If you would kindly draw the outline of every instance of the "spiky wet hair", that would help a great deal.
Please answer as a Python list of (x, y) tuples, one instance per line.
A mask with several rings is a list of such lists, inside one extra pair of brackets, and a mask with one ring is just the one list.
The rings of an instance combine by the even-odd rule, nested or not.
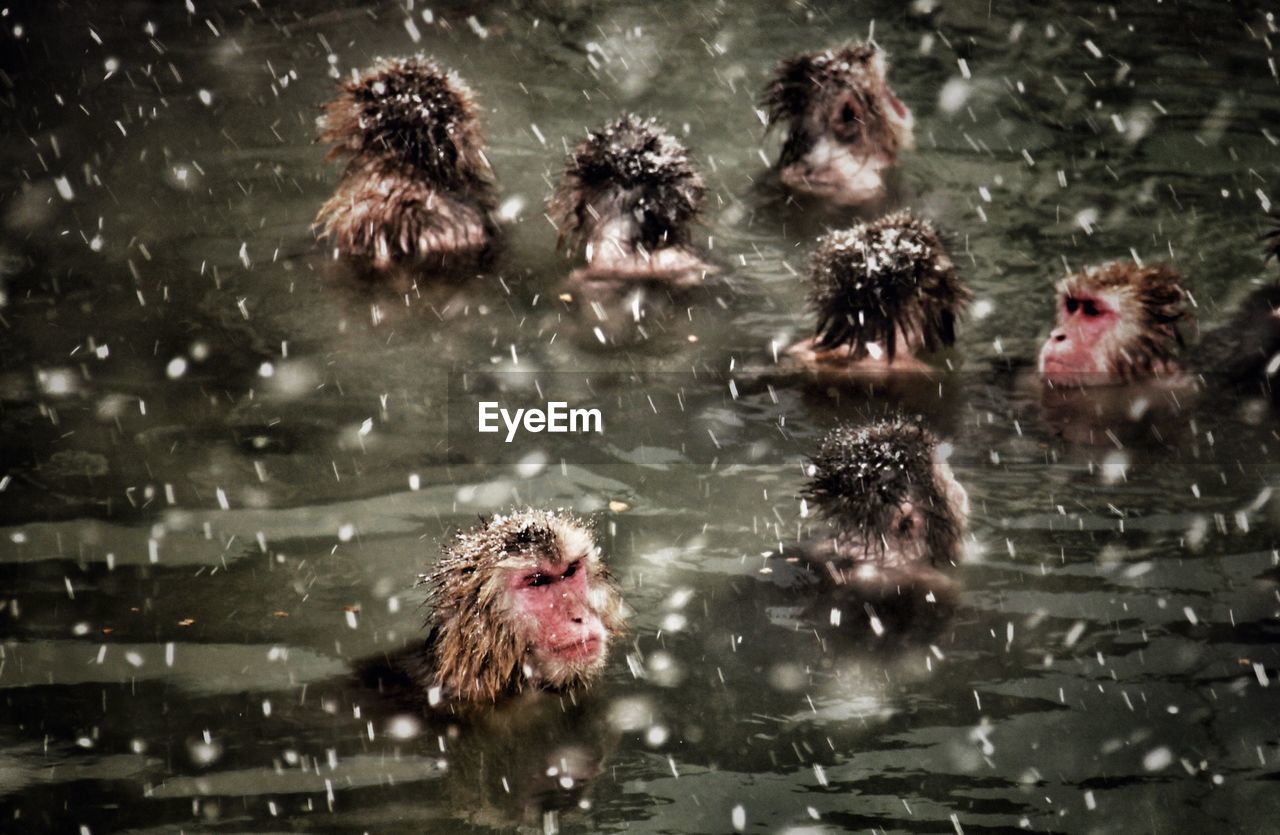
[(1270, 228), (1261, 236), (1264, 243), (1264, 264), (1274, 259), (1280, 262), (1280, 207), (1270, 213), (1268, 219)]
[[(613, 596), (618, 595), (589, 528), (583, 520), (562, 511), (523, 509), (504, 515), (496, 515), (474, 528), (462, 531), (442, 547), (442, 557), (431, 572), (419, 578), (419, 584), (427, 589), (429, 651), (433, 654), (434, 677), (448, 697), (487, 702), (519, 689), (525, 682), (524, 662), (529, 646), (511, 627), (512, 619), (506, 608), (504, 572), (540, 559), (557, 565), (585, 559), (593, 583), (602, 583)], [(617, 635), (623, 627), (617, 606), (604, 606), (597, 611), (608, 633)], [(570, 681), (564, 687), (586, 682)]]
[(1166, 264), (1142, 266), (1131, 260), (1120, 260), (1086, 268), (1061, 280), (1057, 286), (1059, 302), (1071, 297), (1117, 293), (1128, 304), (1122, 304), (1122, 310), (1137, 311), (1137, 318), (1127, 321), (1122, 356), (1116, 358), (1124, 363), (1113, 370), (1127, 378), (1149, 375), (1168, 363), (1176, 361), (1184, 343), (1180, 326), (1192, 318), (1187, 306), (1189, 297), (1178, 272)]
[(483, 153), (483, 141), (472, 93), (458, 75), (421, 54), (404, 58), (381, 59), (357, 79), (343, 83), (339, 95), (325, 105), (320, 134), (322, 140), (334, 143), (328, 158), (348, 156), (348, 171), (378, 163), (409, 167), (438, 186), (458, 188), (490, 182), (489, 167)]
[(821, 239), (810, 263), (810, 302), (817, 315), (815, 338), (817, 348), (824, 350), (847, 346), (853, 359), (866, 357), (868, 343), (880, 343), (891, 361), (896, 353), (898, 331), (927, 352), (954, 344), (956, 322), (966, 311), (971, 298), (933, 225), (904, 210), (849, 229), (830, 232)]
[(932, 561), (941, 562), (950, 555), (949, 544), (956, 542), (961, 534), (939, 478), (935, 456), (938, 440), (917, 421), (896, 416), (861, 425), (845, 424), (832, 429), (821, 441), (809, 469), (809, 479), (802, 494), (816, 506), (822, 516), (836, 528), (838, 537), (850, 537), (873, 549), (885, 547), (884, 531), (888, 530), (897, 509), (908, 500), (921, 509), (926, 523), (926, 544)]
[(821, 101), (846, 91), (855, 93), (859, 111), (857, 115), (866, 137), (879, 147), (895, 153), (900, 145), (897, 134), (890, 129), (879, 96), (867, 94), (885, 84), (886, 66), (884, 53), (875, 43), (855, 42), (839, 48), (799, 54), (778, 62), (758, 102), (765, 112), (767, 127), (785, 123), (790, 129), (780, 160), (783, 165), (800, 160), (810, 150), (819, 137), (812, 132), (806, 118)]
[(688, 244), (690, 236), (689, 225), (699, 214), (705, 193), (704, 180), (694, 167), (687, 148), (652, 117), (644, 119), (631, 113), (590, 133), (574, 147), (567, 160), (565, 172), (550, 202), (549, 211), (563, 242), (573, 251), (599, 222), (596, 214), (612, 195), (623, 201), (615, 209), (632, 213), (638, 221), (641, 244), (651, 251), (666, 246)]

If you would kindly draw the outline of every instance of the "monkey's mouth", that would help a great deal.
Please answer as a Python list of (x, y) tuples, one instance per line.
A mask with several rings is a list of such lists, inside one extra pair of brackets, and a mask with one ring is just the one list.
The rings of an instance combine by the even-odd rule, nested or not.
[(1041, 363), (1041, 375), (1044, 381), (1054, 386), (1079, 386), (1088, 384), (1087, 375), (1083, 374), (1068, 364), (1053, 360), (1047, 360)]
[(600, 637), (594, 635), (583, 639), (567, 642), (552, 647), (551, 651), (554, 656), (563, 660), (573, 662), (594, 661), (603, 654), (604, 642)]
[(875, 199), (883, 194), (885, 187), (883, 172), (893, 165), (892, 155), (874, 149), (856, 148), (824, 139), (819, 142), (801, 162), (784, 167), (781, 172), (781, 180), (788, 186), (838, 203), (854, 205)]
[(1056, 386), (1075, 387), (1115, 385), (1119, 382), (1103, 371), (1084, 369), (1070, 362), (1054, 357), (1046, 357), (1041, 359), (1040, 370), (1042, 378), (1047, 382)]

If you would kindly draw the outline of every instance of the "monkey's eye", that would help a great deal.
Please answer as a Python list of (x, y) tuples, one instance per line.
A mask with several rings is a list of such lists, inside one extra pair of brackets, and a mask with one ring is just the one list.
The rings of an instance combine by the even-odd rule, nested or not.
[(1082, 313), (1087, 317), (1096, 317), (1102, 312), (1099, 310), (1095, 301), (1091, 299), (1087, 299), (1082, 302)]
[(570, 564), (562, 574), (562, 579), (569, 579), (577, 572), (580, 566), (580, 560), (576, 560)]
[(841, 109), (840, 114), (840, 119), (844, 124), (849, 125), (856, 121), (856, 113), (849, 103), (846, 102)]
[(1069, 296), (1065, 298), (1064, 306), (1068, 314), (1075, 314), (1080, 305), (1080, 301), (1073, 297)]
[(553, 582), (555, 578), (548, 574), (538, 572), (527, 577), (526, 582), (529, 587), (541, 587), (549, 585)]

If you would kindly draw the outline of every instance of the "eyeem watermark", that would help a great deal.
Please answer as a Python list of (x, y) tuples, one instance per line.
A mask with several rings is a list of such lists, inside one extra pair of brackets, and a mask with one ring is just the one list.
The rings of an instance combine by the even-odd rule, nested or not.
[(518, 408), (513, 412), (500, 406), (496, 401), (480, 401), (478, 405), (477, 431), (481, 433), (500, 433), (499, 418), (506, 429), (505, 443), (511, 443), (521, 429), (530, 433), (603, 433), (603, 424), (601, 410), (594, 408), (570, 408), (566, 401), (548, 401), (544, 408)]

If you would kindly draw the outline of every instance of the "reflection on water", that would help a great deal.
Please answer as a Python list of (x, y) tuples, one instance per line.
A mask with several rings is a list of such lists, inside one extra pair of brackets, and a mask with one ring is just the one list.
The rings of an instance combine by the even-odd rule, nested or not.
[[(1276, 416), (1255, 403), (1174, 404), (1134, 424), (1086, 403), (1044, 404), (1024, 368), (1050, 323), (1050, 285), (1063, 268), (1110, 257), (1171, 258), (1188, 273), (1202, 324), (1216, 323), (1264, 272), (1255, 240), (1277, 171), (1276, 21), (1260, 3), (1091, 7), (942, 2), (933, 16), (905, 16), (899, 5), (510, 3), (493, 7), (385, 3), (355, 10), (248, 3), (14, 9), (5, 17), (9, 119), (0, 261), (0, 700), (0, 817), (6, 830), (496, 830), (790, 831), (982, 829), (1264, 829), (1276, 815), (1279, 563)], [(753, 99), (776, 57), (869, 33), (892, 55), (894, 89), (916, 112), (919, 150), (905, 156), (894, 199), (937, 221), (978, 300), (947, 372), (922, 389), (884, 392), (760, 373), (810, 326), (801, 274), (815, 234), (850, 217), (779, 199), (764, 181), (777, 138), (764, 139)], [(635, 616), (603, 682), (575, 703), (537, 694), (479, 721), (437, 721), (350, 673), (411, 641), (422, 620), (412, 583), (450, 529), (519, 502), (592, 513)], [(314, 245), (308, 225), (338, 176), (313, 140), (318, 106), (353, 68), (419, 48), (456, 67), (477, 89), (510, 222), (493, 266), (472, 280), (371, 287), (344, 275)], [(894, 401), (920, 412), (957, 447), (951, 463), (973, 499), (972, 538), (954, 611), (927, 628), (876, 635), (860, 606), (814, 597), (785, 550), (812, 532), (798, 501), (804, 455), (837, 419), (883, 412)], [(569, 143), (626, 108), (660, 116), (693, 151), (710, 184), (707, 217), (695, 240), (720, 273), (691, 293), (571, 288), (542, 209)], [(629, 410), (617, 431), (490, 456), (447, 423), (452, 375), (555, 371), (652, 373), (649, 384), (616, 392), (656, 406)]]

